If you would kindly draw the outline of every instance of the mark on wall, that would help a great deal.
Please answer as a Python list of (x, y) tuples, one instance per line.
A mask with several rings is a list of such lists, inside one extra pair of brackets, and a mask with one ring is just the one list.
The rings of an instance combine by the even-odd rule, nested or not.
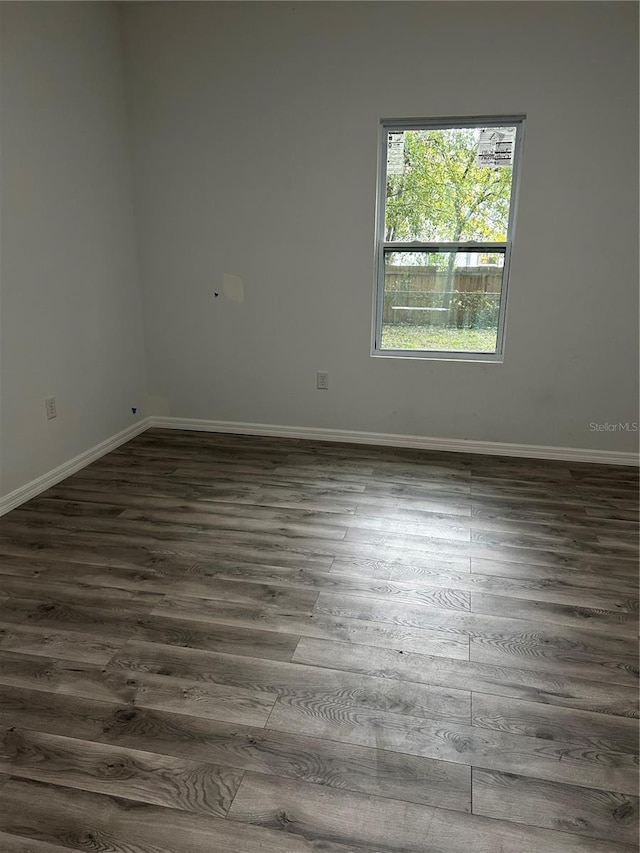
[(224, 273), (223, 276), (223, 285), (222, 289), (226, 299), (233, 302), (242, 303), (244, 302), (244, 287), (243, 280), (237, 275)]

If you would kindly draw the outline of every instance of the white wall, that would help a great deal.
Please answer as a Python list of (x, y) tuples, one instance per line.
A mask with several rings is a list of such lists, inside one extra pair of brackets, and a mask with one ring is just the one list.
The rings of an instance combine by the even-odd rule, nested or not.
[[(120, 22), (117, 6), (100, 3), (45, 3), (1, 2), (0, 6), (1, 44), (1, 303), (1, 428), (2, 456), (0, 494), (6, 494), (134, 423), (131, 406), (144, 406), (145, 383), (141, 304), (138, 282), (130, 186), (129, 144), (126, 130)], [(48, 422), (45, 418), (44, 397), (57, 397), (58, 418)]]
[[(166, 400), (167, 412), (181, 416), (625, 451), (634, 450), (637, 435), (589, 431), (590, 422), (637, 421), (637, 6), (632, 3), (127, 3), (124, 14), (135, 145), (135, 175), (151, 393)], [(369, 357), (373, 270), (374, 205), (378, 122), (381, 117), (523, 113), (528, 114), (516, 246), (513, 260), (505, 361), (503, 365), (379, 359)], [(225, 273), (241, 276), (246, 290), (244, 303), (214, 297)], [(329, 370), (330, 392), (315, 391), (315, 371)]]
[[(637, 445), (633, 433), (589, 431), (590, 422), (637, 421), (637, 5), (630, 3), (167, 3), (125, 4), (128, 87), (133, 134), (139, 254), (142, 268), (150, 388), (159, 409), (178, 416), (626, 451)], [(146, 394), (143, 322), (138, 284), (119, 14), (113, 3), (1, 3), (1, 274), (0, 495), (6, 494), (134, 423), (131, 406), (143, 408)], [(504, 365), (372, 359), (369, 354), (373, 272), (374, 200), (379, 117), (521, 113), (528, 115), (516, 249), (513, 264)], [(244, 280), (245, 302), (213, 297), (228, 273)], [(42, 400), (55, 394), (60, 416), (47, 423)], [(329, 370), (330, 392), (315, 391), (315, 372)]]

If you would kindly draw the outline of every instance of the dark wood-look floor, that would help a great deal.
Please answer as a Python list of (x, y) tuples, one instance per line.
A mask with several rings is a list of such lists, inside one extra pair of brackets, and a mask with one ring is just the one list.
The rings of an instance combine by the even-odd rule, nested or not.
[(151, 430), (0, 519), (0, 851), (75, 851), (123, 853), (626, 853), (637, 849), (638, 812), (637, 589), (637, 472), (629, 469), (245, 437)]

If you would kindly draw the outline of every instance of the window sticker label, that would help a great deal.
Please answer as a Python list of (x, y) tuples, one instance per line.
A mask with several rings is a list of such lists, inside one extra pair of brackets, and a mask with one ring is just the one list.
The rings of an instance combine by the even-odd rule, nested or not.
[(476, 162), (478, 166), (511, 166), (513, 162), (513, 155), (516, 132), (515, 128), (485, 128), (481, 132), (478, 145)]
[(404, 173), (404, 132), (390, 132), (388, 133), (387, 154), (387, 175), (397, 175)]

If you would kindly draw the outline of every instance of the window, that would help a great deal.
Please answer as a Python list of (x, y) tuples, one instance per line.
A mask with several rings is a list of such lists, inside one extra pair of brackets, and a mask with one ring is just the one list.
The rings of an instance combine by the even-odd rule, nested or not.
[(396, 120), (383, 122), (378, 194), (377, 277), (373, 355), (502, 361), (507, 284), (513, 232), (519, 156), (522, 140), (523, 116), (472, 119)]

